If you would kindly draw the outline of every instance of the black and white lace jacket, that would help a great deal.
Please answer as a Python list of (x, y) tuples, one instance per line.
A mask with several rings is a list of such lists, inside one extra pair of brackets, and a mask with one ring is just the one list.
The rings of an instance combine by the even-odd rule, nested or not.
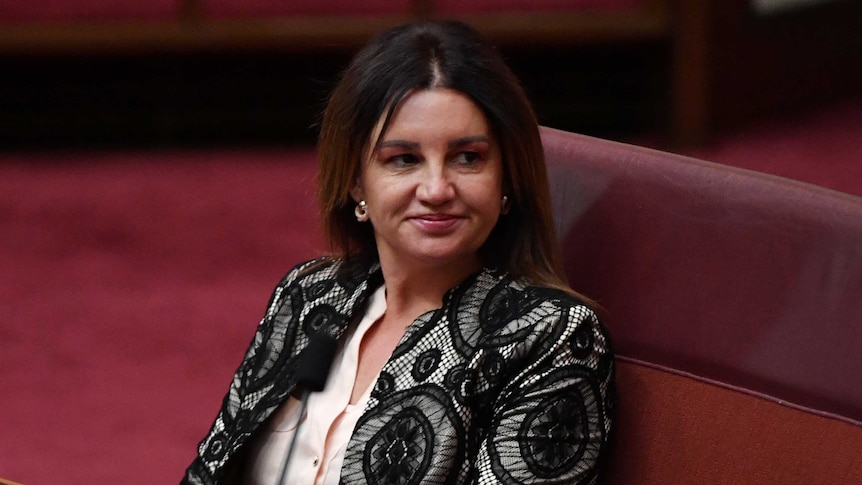
[[(608, 335), (594, 313), (577, 299), (558, 290), (529, 286), (490, 270), (482, 270), (446, 293), (442, 308), (423, 314), (411, 325), (382, 370), (348, 446), (340, 477), (344, 484), (593, 483), (611, 431), (614, 363)], [(199, 446), (199, 455), (187, 470), (183, 484), (238, 483), (248, 446), (257, 428), (294, 392), (296, 360), (313, 332), (326, 331), (339, 336), (347, 326), (361, 319), (368, 296), (383, 283), (378, 265), (345, 264), (338, 260), (319, 260), (298, 265), (278, 285), (246, 355), (236, 373), (213, 426)]]

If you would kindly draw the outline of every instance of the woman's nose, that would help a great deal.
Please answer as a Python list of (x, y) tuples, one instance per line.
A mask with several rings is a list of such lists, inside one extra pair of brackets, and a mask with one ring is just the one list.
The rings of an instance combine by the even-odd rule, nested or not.
[(441, 204), (453, 198), (455, 193), (453, 181), (445, 166), (430, 166), (426, 169), (422, 175), (417, 190), (417, 197), (424, 202), (431, 204)]

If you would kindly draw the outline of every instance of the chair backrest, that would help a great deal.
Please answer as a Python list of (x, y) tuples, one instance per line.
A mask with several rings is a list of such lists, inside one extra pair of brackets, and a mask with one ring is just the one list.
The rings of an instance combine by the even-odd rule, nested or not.
[[(602, 304), (620, 362), (620, 447), (639, 464), (660, 471), (645, 483), (823, 483), (822, 467), (808, 467), (786, 446), (764, 441), (769, 433), (808, 444), (795, 450), (826, 459), (818, 452), (851, 446), (857, 452), (837, 467), (862, 477), (862, 350), (862, 199), (797, 182), (657, 151), (544, 128), (542, 133), (567, 272), (573, 287)], [(780, 464), (797, 479), (788, 481), (768, 472), (747, 476), (749, 471)], [(840, 432), (813, 443), (809, 438), (834, 424), (848, 427), (849, 442)], [(614, 453), (615, 468), (632, 472), (632, 463)], [(611, 483), (632, 483), (636, 478), (612, 474)], [(681, 467), (685, 457), (704, 466)], [(755, 459), (757, 449), (769, 460)]]
[(781, 404), (744, 390), (735, 389), (724, 384), (639, 362), (620, 359), (617, 368), (617, 384), (622, 394), (616, 422), (618, 431), (602, 480), (603, 485), (699, 485), (722, 484), (771, 485), (862, 484), (862, 427), (857, 425)]

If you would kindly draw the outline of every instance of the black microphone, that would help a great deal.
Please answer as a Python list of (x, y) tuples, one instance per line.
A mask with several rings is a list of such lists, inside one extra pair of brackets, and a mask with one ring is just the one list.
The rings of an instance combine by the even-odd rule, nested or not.
[(298, 359), (297, 368), (297, 385), (307, 391), (318, 392), (324, 389), (337, 348), (337, 341), (327, 333), (317, 332), (310, 336), (308, 345)]
[(285, 455), (278, 481), (278, 485), (282, 485), (294, 450), (302, 420), (305, 414), (310, 393), (322, 391), (325, 387), (328, 376), (337, 348), (337, 340), (326, 332), (318, 332), (310, 335), (308, 345), (297, 359), (297, 388), (302, 390), (300, 411), (297, 416), (293, 437)]

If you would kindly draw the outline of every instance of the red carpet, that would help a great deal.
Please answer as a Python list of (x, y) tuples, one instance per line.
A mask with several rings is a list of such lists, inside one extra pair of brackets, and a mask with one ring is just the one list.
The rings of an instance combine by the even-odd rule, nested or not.
[(688, 155), (716, 162), (804, 181), (843, 192), (862, 196), (862, 97), (849, 102), (825, 108), (813, 113), (792, 115), (780, 120), (761, 124), (743, 132), (719, 136), (710, 146), (684, 151)]
[(322, 252), (313, 200), (313, 155), (306, 150), (271, 153), (158, 153), (29, 157), (6, 156), (0, 167), (0, 224), (3, 289), (0, 304), (4, 322), (0, 328), (0, 363), (3, 395), (0, 419), (0, 476), (28, 484), (79, 483), (176, 483), (194, 453), (194, 447), (214, 417), (224, 391), (264, 309), (271, 288), (292, 264)]
[[(61, 483), (176, 483), (218, 408), (222, 396), (263, 311), (273, 285), (292, 264), (323, 252), (313, 201), (314, 173), (311, 150), (266, 151), (0, 155), (0, 316), (0, 364), (3, 396), (0, 424), (0, 476), (31, 485)], [(691, 153), (702, 158), (788, 176), (862, 196), (862, 101), (825, 111), (810, 118), (790, 119), (717, 141), (717, 145)]]

